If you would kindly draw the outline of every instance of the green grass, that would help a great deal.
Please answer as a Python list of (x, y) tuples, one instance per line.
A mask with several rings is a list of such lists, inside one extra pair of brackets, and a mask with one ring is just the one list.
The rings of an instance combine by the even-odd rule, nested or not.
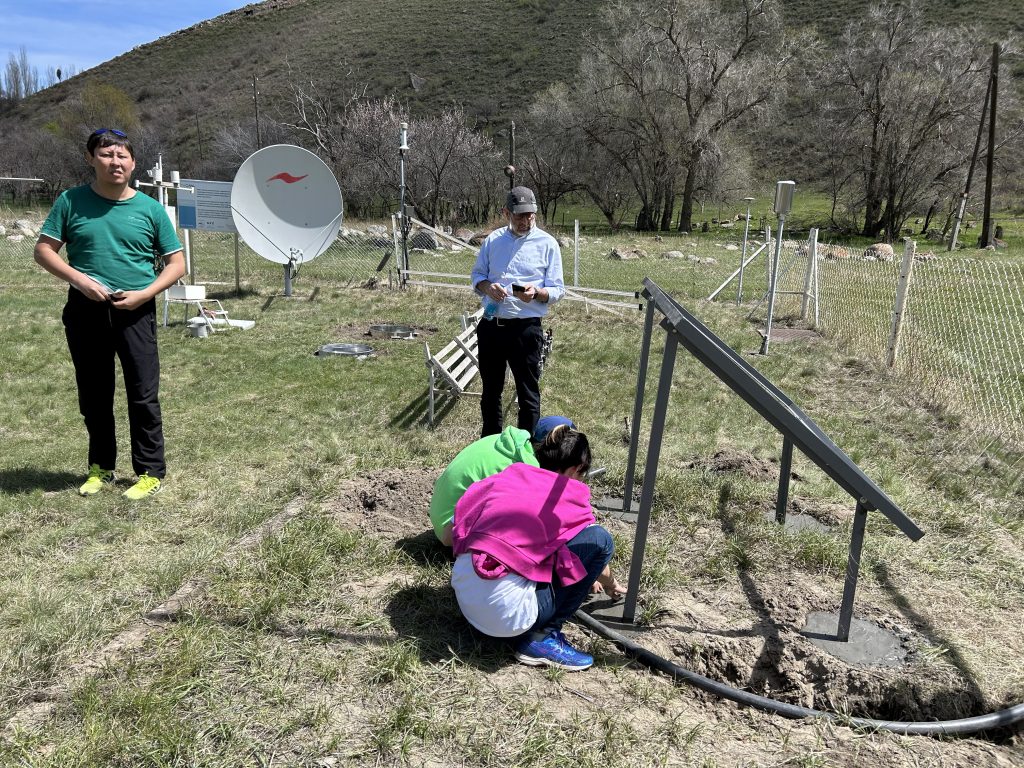
[[(365, 361), (312, 356), (322, 342), (355, 340), (371, 322), (413, 323), (433, 345), (450, 339), (473, 299), (465, 292), (367, 290), (353, 287), (366, 259), (313, 261), (291, 300), (280, 298), (277, 270), (248, 268), (246, 293), (224, 299), (233, 316), (257, 320), (254, 329), (193, 340), (179, 320), (160, 334), (169, 475), (164, 493), (142, 504), (126, 504), (113, 492), (82, 500), (74, 490), (84, 469), (85, 441), (59, 320), (63, 291), (23, 253), (0, 252), (6, 344), (0, 350), (0, 481), (0, 558), (0, 724), (19, 718), (0, 738), (0, 763), (40, 766), (306, 764), (630, 765), (775, 764), (815, 760), (823, 738), (839, 764), (857, 764), (859, 742), (704, 699), (628, 662), (607, 643), (571, 626), (570, 636), (599, 659), (596, 669), (581, 675), (549, 674), (511, 664), (506, 650), (469, 632), (450, 593), (448, 560), (431, 542), (421, 486), (479, 432), (476, 400), (460, 399), (431, 432), (422, 425), (426, 372), (420, 343), (373, 339), (378, 356)], [(858, 615), (889, 616), (932, 639), (921, 663), (905, 671), (917, 685), (978, 686), (990, 704), (1017, 700), (1024, 691), (1015, 623), (1024, 605), (1023, 527), (1012, 464), (973, 465), (957, 426), (920, 406), (902, 384), (823, 342), (779, 346), (768, 358), (746, 357), (802, 405), (929, 533), (917, 546), (872, 515), (858, 595)], [(782, 607), (781, 632), (802, 618), (785, 594), (834, 608), (841, 594), (849, 522), (843, 518), (832, 535), (784, 536), (764, 516), (774, 505), (775, 480), (701, 469), (699, 462), (724, 447), (768, 463), (778, 455), (781, 439), (696, 362), (682, 353), (677, 363), (642, 588), (641, 613), (657, 629), (642, 639), (670, 658), (698, 637), (708, 659), (767, 631), (763, 611)], [(586, 430), (607, 473), (594, 491), (601, 494), (622, 488), (626, 462), (622, 420), (632, 415), (642, 315), (634, 309), (619, 316), (566, 301), (553, 311), (556, 350), (543, 381), (545, 412), (570, 414)], [(692, 299), (715, 281), (687, 269), (664, 278), (735, 349), (748, 353), (758, 342), (741, 311)], [(859, 736), (883, 763), (911, 765), (939, 752), (953, 762), (1002, 745)], [(830, 508), (852, 510), (852, 501), (798, 454), (793, 494)], [(625, 237), (596, 244), (589, 266), (596, 282), (638, 278), (643, 264), (602, 261), (600, 249), (630, 242)], [(202, 585), (172, 621), (148, 626), (139, 619), (192, 578)], [(290, 523), (247, 549), (232, 544), (294, 501), (300, 511)], [(75, 668), (126, 630), (143, 629), (139, 643), (82, 672)], [(353, 506), (353, 495), (380, 477), (396, 484), (393, 505)], [(211, 246), (196, 256), (202, 274), (230, 274), (230, 252)], [(617, 542), (615, 566), (622, 573), (632, 548), (632, 527), (606, 520)], [(771, 595), (761, 613), (738, 610), (754, 587)], [(27, 715), (36, 699), (53, 700), (45, 718)]]

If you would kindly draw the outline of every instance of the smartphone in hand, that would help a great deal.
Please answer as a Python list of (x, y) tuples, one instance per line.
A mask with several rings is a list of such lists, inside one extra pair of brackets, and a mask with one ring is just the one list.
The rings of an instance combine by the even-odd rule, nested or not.
[(518, 284), (512, 284), (511, 287), (513, 294), (525, 292), (527, 290), (526, 287)]

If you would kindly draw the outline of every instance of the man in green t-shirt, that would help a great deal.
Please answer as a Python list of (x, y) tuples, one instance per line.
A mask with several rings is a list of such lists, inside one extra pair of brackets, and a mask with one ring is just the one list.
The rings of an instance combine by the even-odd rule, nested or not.
[[(158, 399), (159, 367), (156, 333), (155, 297), (183, 276), (185, 269), (182, 248), (169, 217), (157, 201), (129, 187), (135, 166), (134, 148), (123, 131), (103, 127), (91, 133), (86, 144), (86, 160), (96, 173), (93, 183), (67, 190), (59, 196), (42, 227), (33, 257), (44, 269), (71, 285), (62, 318), (76, 376), (80, 409), (89, 435), (88, 477), (78, 492), (92, 496), (114, 480), (116, 445), (113, 405), (115, 381), (114, 356), (119, 357), (127, 394), (133, 468), (139, 480), (123, 493), (128, 499), (139, 499), (158, 492), (166, 472), (161, 412)], [(158, 256), (165, 262), (158, 275), (154, 264)], [(58, 253), (66, 244), (67, 262)]]

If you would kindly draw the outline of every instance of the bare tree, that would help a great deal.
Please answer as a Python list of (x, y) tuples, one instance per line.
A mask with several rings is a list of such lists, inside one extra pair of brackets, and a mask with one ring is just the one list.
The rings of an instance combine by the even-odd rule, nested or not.
[(859, 217), (861, 234), (893, 241), (914, 212), (935, 207), (936, 198), (950, 194), (952, 175), (964, 167), (973, 143), (979, 99), (971, 97), (983, 92), (987, 68), (984, 52), (970, 42), (979, 38), (960, 30), (925, 27), (917, 6), (885, 3), (870, 8), (866, 18), (848, 27), (823, 70), (823, 91), (830, 96), (819, 105), (815, 136), (826, 138), (831, 159), (830, 177), (834, 200)]
[(585, 57), (574, 85), (580, 127), (590, 144), (598, 146), (628, 173), (641, 206), (636, 222), (639, 229), (670, 229), (677, 194), (681, 194), (680, 229), (690, 229), (694, 196), (700, 181), (702, 165), (715, 150), (716, 137), (742, 120), (765, 115), (776, 102), (796, 60), (797, 41), (784, 35), (775, 0), (667, 0), (619, 0), (608, 11), (608, 25), (616, 34), (592, 40), (592, 52)]
[(411, 172), (413, 186), (419, 191), (417, 207), (428, 214), (430, 224), (436, 227), (440, 218), (455, 215), (473, 191), (467, 187), (467, 181), (479, 176), (473, 172), (473, 167), (488, 158), (497, 168), (497, 152), (491, 140), (471, 126), (462, 106), (451, 106), (444, 109), (439, 116), (415, 121), (410, 124), (409, 141), (416, 150), (412, 153)]
[(582, 169), (585, 164), (583, 135), (576, 126), (571, 110), (568, 88), (564, 83), (556, 83), (548, 88), (530, 107), (517, 160), (525, 181), (536, 193), (541, 215), (545, 221), (554, 221), (559, 201), (566, 196), (582, 188)]
[(8, 101), (16, 102), (31, 95), (40, 89), (40, 80), (38, 68), (31, 65), (26, 48), (22, 45), (17, 56), (13, 53), (9, 54), (7, 65), (4, 70), (0, 90)]

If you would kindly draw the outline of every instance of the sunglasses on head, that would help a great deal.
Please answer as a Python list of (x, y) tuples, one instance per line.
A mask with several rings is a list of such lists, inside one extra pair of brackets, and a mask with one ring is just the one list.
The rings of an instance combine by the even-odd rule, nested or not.
[(127, 134), (117, 129), (109, 128), (101, 128), (95, 130), (90, 136), (90, 138), (100, 136), (106, 133), (109, 133), (121, 138), (127, 139)]

